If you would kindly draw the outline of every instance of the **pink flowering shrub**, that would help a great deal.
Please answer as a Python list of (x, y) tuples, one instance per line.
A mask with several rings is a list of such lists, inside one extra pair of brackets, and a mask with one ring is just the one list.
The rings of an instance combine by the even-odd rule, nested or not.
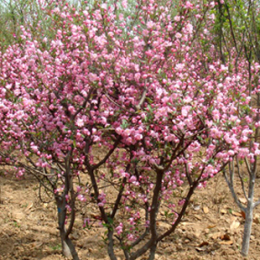
[[(220, 172), (235, 154), (243, 154), (248, 152), (243, 145), (251, 134), (249, 110), (246, 83), (249, 74), (241, 67), (239, 71), (232, 70), (232, 63), (225, 66), (217, 59), (213, 61), (207, 57), (217, 54), (205, 30), (210, 29), (214, 20), (209, 12), (214, 5), (201, 6), (195, 2), (183, 1), (178, 10), (178, 14), (173, 16), (171, 12), (171, 3), (163, 4), (152, 1), (141, 1), (132, 17), (125, 17), (123, 13), (118, 13), (116, 5), (100, 4), (77, 11), (66, 4), (60, 4), (50, 12), (56, 37), (42, 40), (41, 36), (33, 36), (25, 28), (20, 44), (10, 46), (1, 56), (0, 88), (1, 94), (1, 149), (11, 147), (19, 153), (2, 159), (4, 163), (12, 162), (21, 174), (25, 171), (32, 174), (53, 193), (58, 207), (58, 220), (64, 255), (78, 257), (69, 235), (72, 230), (76, 214), (75, 205), (77, 198), (82, 207), (94, 204), (99, 213), (98, 218), (106, 228), (108, 253), (111, 259), (117, 259), (114, 248), (121, 247), (127, 259), (136, 259), (149, 251), (150, 259), (154, 259), (155, 250), (159, 242), (176, 230), (196, 188), (205, 187), (207, 180)], [(84, 174), (88, 175), (89, 185), (81, 183), (80, 178)], [(91, 216), (85, 216), (84, 226), (91, 227)], [(201, 29), (201, 20), (209, 18), (206, 28)], [(187, 193), (182, 193), (179, 188), (182, 184), (188, 186)], [(168, 227), (160, 228), (160, 221), (168, 222)], [(121, 3), (127, 7), (127, 0)], [(26, 160), (19, 160), (23, 155)]]

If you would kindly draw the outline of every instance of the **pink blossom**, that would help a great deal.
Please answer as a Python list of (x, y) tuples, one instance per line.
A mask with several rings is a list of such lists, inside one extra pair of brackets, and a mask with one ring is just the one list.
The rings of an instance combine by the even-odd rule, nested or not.
[(183, 99), (184, 103), (190, 103), (192, 100), (192, 98), (188, 96), (187, 96)]
[(38, 152), (38, 146), (35, 145), (31, 145), (31, 149), (35, 152)]
[(132, 175), (129, 180), (129, 182), (135, 185), (136, 186), (140, 185), (139, 184), (139, 181), (138, 183), (136, 176)]
[(228, 155), (233, 156), (235, 155), (235, 152), (233, 150), (229, 150), (228, 153)]
[(215, 120), (219, 120), (220, 118), (220, 114), (219, 110), (215, 109), (212, 111), (213, 119)]
[(122, 135), (124, 131), (121, 127), (117, 127), (115, 130), (117, 134)]
[(89, 75), (88, 75), (91, 82), (93, 82), (97, 80), (97, 75), (93, 73), (89, 73)]
[(181, 18), (179, 17), (181, 16), (175, 16), (174, 19), (176, 22), (179, 22)]
[(193, 6), (193, 4), (188, 1), (185, 3), (186, 8), (192, 8)]
[(125, 10), (126, 9), (128, 5), (128, 1), (126, 0), (122, 0), (122, 6)]
[(135, 224), (135, 220), (132, 216), (131, 218), (129, 218), (130, 225), (135, 225), (136, 223)]
[(133, 241), (135, 238), (133, 234), (129, 234), (128, 233), (127, 238), (129, 241)]
[(192, 34), (193, 30), (193, 25), (189, 23), (190, 24), (187, 24), (185, 28), (186, 28), (187, 33)]
[(130, 176), (130, 174), (122, 170), (120, 170), (121, 176), (124, 178), (129, 178)]
[(139, 82), (141, 75), (140, 73), (136, 73), (134, 77), (135, 77), (135, 81), (138, 82)]
[(107, 9), (107, 4), (106, 3), (102, 3), (101, 6), (101, 8), (106, 9)]
[(213, 8), (215, 7), (215, 2), (213, 1), (211, 2), (210, 3), (210, 7)]
[(149, 29), (153, 28), (154, 24), (154, 22), (152, 21), (148, 21), (147, 24), (147, 28)]
[(247, 148), (239, 148), (238, 151), (238, 157), (240, 158), (244, 158), (249, 155), (249, 149)]
[(186, 106), (182, 107), (181, 114), (182, 112), (182, 116), (186, 117), (191, 109), (191, 106)]
[(76, 197), (82, 202), (86, 201), (86, 198), (81, 194), (80, 194)]
[(79, 118), (78, 118), (76, 122), (76, 125), (79, 127), (83, 127), (84, 126), (84, 122), (83, 119)]
[(179, 200), (178, 205), (180, 206), (184, 205), (185, 201), (185, 199), (181, 199), (183, 200)]
[(215, 20), (215, 15), (213, 14), (211, 14), (210, 18), (213, 20)]
[(25, 169), (19, 169), (18, 174), (17, 172), (17, 177), (20, 177), (24, 175), (25, 171)]
[(118, 235), (120, 235), (123, 231), (123, 224), (121, 221), (120, 223), (115, 229)]
[(179, 39), (182, 37), (182, 34), (180, 33), (176, 33), (175, 36), (178, 40)]
[(184, 70), (183, 69), (185, 65), (186, 64), (181, 63), (177, 63), (179, 64), (176, 64), (175, 69), (178, 71)]
[(135, 176), (133, 174), (129, 180), (131, 182), (135, 182), (137, 180)]
[(142, 139), (143, 137), (143, 135), (139, 133), (137, 133), (137, 135), (136, 133), (134, 137), (136, 141), (137, 139), (138, 141)]

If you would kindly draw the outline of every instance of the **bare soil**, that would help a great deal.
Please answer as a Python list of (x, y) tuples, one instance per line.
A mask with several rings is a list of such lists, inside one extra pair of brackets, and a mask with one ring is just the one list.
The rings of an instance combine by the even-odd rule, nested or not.
[[(221, 174), (210, 181), (206, 189), (196, 191), (186, 215), (174, 234), (169, 237), (163, 242), (159, 244), (156, 256), (156, 260), (180, 259), (184, 260), (188, 259), (193, 260), (235, 260), (246, 259), (240, 255), (240, 251), (241, 247), (244, 221), (243, 215), (233, 201), (226, 184)], [(39, 194), (38, 183), (30, 178), (18, 181), (14, 178), (10, 176), (0, 176), (0, 260), (61, 260), (65, 259), (61, 254), (61, 247), (56, 219), (57, 210), (54, 202), (46, 203), (42, 203), (39, 198)], [(82, 219), (79, 217), (76, 222), (72, 236), (81, 260), (108, 259), (105, 245), (102, 239), (102, 227), (97, 226), (91, 230), (84, 230), (82, 227)], [(251, 239), (250, 252), (247, 259), (255, 260), (260, 259), (260, 208), (256, 208), (254, 215), (254, 221)], [(256, 198), (260, 196), (259, 185), (256, 189)], [(119, 252), (119, 259), (123, 260), (125, 258)], [(144, 255), (141, 260), (147, 259)]]

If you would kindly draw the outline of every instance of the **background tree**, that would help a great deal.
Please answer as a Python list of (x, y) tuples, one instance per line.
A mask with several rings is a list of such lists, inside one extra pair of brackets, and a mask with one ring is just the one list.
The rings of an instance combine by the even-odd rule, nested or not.
[[(242, 95), (248, 95), (250, 102), (248, 108), (241, 107), (238, 116), (238, 121), (243, 113), (247, 114), (247, 120), (243, 123), (248, 125), (248, 129), (251, 129), (250, 137), (244, 140), (240, 140), (241, 143), (245, 142), (243, 150), (230, 161), (228, 169), (224, 169), (224, 175), (232, 195), (239, 208), (245, 213), (245, 223), (241, 255), (247, 256), (249, 250), (249, 246), (251, 231), (253, 220), (253, 210), (260, 202), (254, 202), (254, 190), (257, 184), (258, 166), (259, 154), (258, 150), (259, 142), (259, 108), (260, 104), (259, 89), (259, 76), (258, 76), (260, 56), (259, 41), (259, 5), (258, 1), (218, 1), (216, 8), (216, 14), (217, 18), (215, 28), (217, 33), (216, 40), (222, 62), (226, 63), (233, 60), (234, 62), (233, 67), (236, 69), (238, 77), (243, 77), (239, 72), (242, 67), (246, 68), (247, 79), (244, 83), (246, 87)], [(246, 206), (239, 201), (237, 194), (241, 189), (246, 199)], [(237, 187), (235, 180), (237, 178), (242, 186)]]
[[(36, 33), (37, 29), (39, 29), (38, 33), (40, 33), (46, 37), (51, 38), (53, 37), (49, 24), (48, 16), (47, 12), (43, 10), (47, 5), (50, 9), (54, 1), (36, 0), (31, 1), (29, 0), (20, 0), (16, 1), (12, 0), (3, 0), (0, 4), (0, 36), (1, 42), (0, 44), (1, 48), (5, 48), (10, 45), (19, 41), (20, 37), (22, 33), (21, 27), (30, 28), (32, 34)], [(38, 24), (40, 21), (40, 26)]]

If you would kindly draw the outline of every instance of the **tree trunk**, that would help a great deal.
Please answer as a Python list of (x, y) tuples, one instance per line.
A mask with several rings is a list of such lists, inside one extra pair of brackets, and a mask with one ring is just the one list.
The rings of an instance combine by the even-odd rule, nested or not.
[(114, 252), (113, 234), (113, 230), (112, 227), (109, 227), (108, 230), (108, 254), (111, 260), (117, 260), (117, 258)]
[(249, 249), (251, 232), (253, 220), (254, 199), (254, 188), (255, 184), (256, 174), (255, 172), (251, 172), (251, 174), (249, 182), (248, 201), (247, 205), (246, 212), (245, 211), (246, 217), (244, 227), (244, 232), (243, 236), (242, 249), (241, 253), (243, 256), (247, 256), (248, 254)]
[(76, 251), (75, 247), (72, 242), (70, 238), (66, 237), (66, 232), (63, 228), (63, 230), (60, 230), (60, 234), (62, 247), (62, 253), (64, 257), (75, 260), (80, 260)]
[(65, 228), (66, 210), (66, 200), (64, 194), (62, 195), (64, 196), (56, 196), (56, 200), (58, 211), (58, 221), (60, 233), (61, 242), (62, 246), (62, 254), (66, 257), (75, 260), (80, 260), (76, 251), (75, 247), (72, 242), (70, 238), (69, 238)]
[(243, 256), (247, 256), (249, 251), (250, 239), (252, 226), (253, 220), (253, 201), (250, 197), (249, 199), (246, 212), (246, 217), (244, 227), (244, 232), (243, 236), (242, 249), (241, 253)]
[(148, 260), (154, 260), (155, 258), (155, 254), (157, 246), (157, 243), (156, 243), (151, 247), (149, 256)]

